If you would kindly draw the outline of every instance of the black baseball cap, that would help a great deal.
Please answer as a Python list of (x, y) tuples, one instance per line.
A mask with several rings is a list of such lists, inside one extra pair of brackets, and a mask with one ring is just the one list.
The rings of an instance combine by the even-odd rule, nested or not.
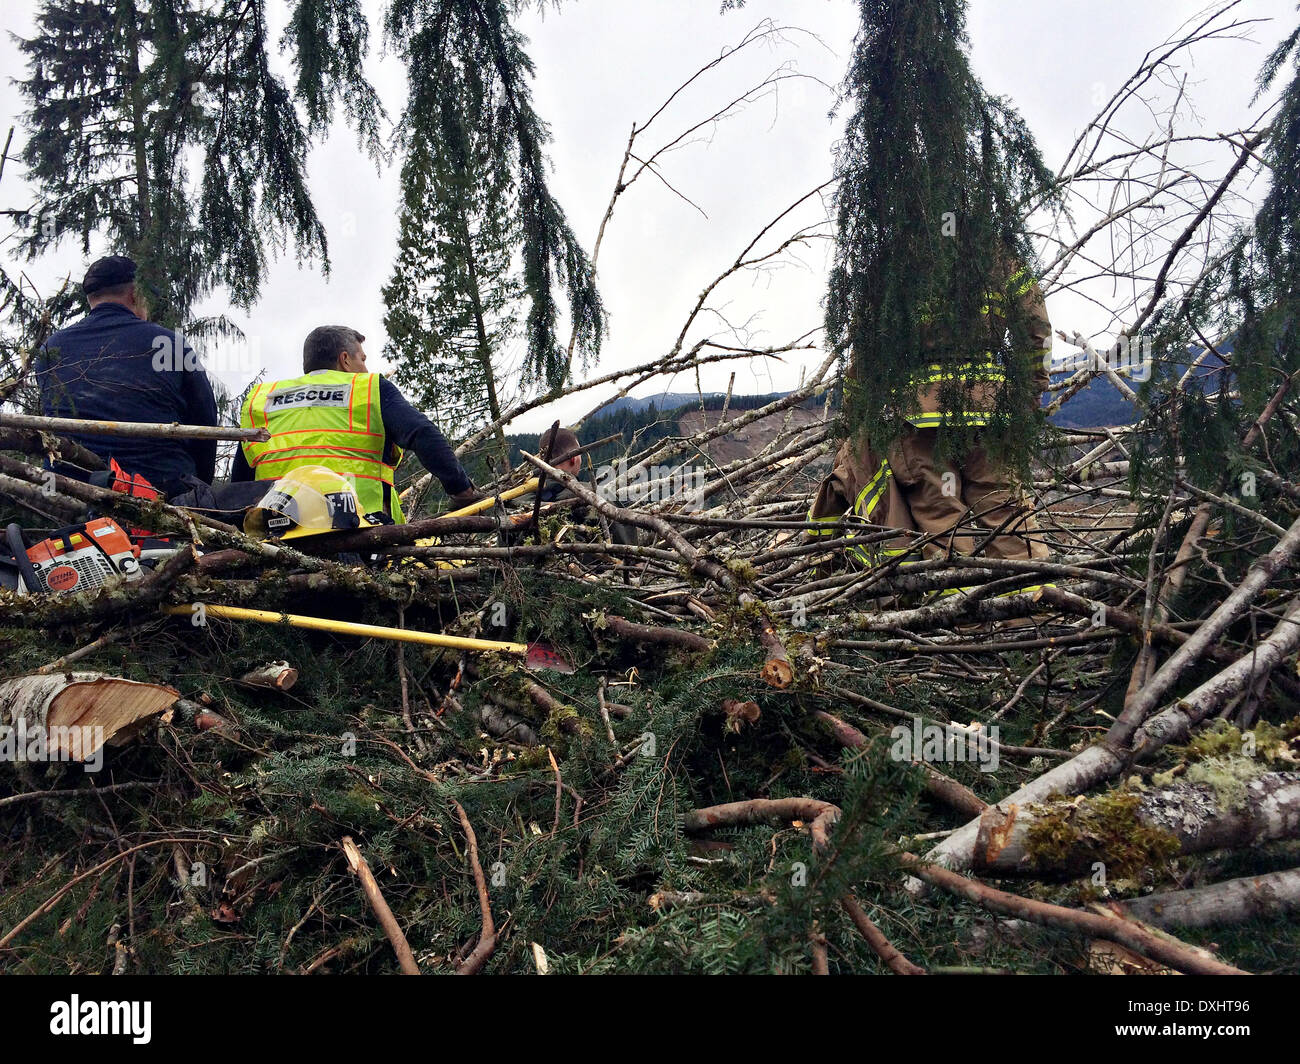
[(88, 269), (82, 281), (83, 292), (88, 295), (100, 290), (134, 282), (136, 278), (137, 268), (136, 263), (128, 257), (119, 255), (111, 255), (96, 260)]

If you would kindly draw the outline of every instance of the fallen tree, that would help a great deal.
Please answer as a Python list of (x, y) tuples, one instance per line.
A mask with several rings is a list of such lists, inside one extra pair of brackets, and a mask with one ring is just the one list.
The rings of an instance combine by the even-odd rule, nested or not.
[[(1300, 773), (1260, 772), (1251, 779), (1230, 775), (1231, 769), (1222, 766), (1223, 782), (1217, 791), (1213, 784), (1178, 781), (1160, 789), (1126, 790), (1024, 807), (1002, 804), (989, 807), (980, 817), (974, 865), (978, 874), (995, 876), (1072, 877), (1092, 872), (1095, 865), (1110, 866), (1109, 875), (1131, 875), (1174, 856), (1223, 849), (1240, 849), (1278, 840), (1300, 837)], [(1255, 763), (1243, 762), (1240, 767), (1255, 772)]]
[(145, 721), (163, 714), (176, 702), (180, 693), (169, 686), (145, 683), (92, 672), (70, 672), (25, 676), (0, 680), (0, 727), (8, 741), (0, 761), (16, 762), (27, 761), (91, 760), (106, 743), (120, 744), (137, 734)]
[(1256, 919), (1285, 917), (1300, 911), (1300, 870), (1291, 870), (1235, 879), (1184, 890), (1160, 892), (1124, 902), (1123, 909), (1141, 921), (1164, 928), (1191, 928), (1239, 924)]

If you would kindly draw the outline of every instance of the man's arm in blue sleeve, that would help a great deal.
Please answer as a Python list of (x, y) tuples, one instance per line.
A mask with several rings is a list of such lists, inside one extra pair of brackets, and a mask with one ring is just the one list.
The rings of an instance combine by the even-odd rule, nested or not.
[[(182, 387), (186, 409), (186, 419), (189, 424), (214, 427), (218, 424), (218, 410), (212, 387), (205, 370), (200, 366), (193, 370), (184, 370), (182, 378)], [(190, 440), (187, 445), (196, 467), (196, 476), (206, 483), (211, 483), (215, 476), (217, 440)], [(191, 351), (187, 348), (185, 353), (187, 365), (191, 362)]]
[(236, 449), (231, 468), (230, 479), (231, 483), (251, 482), (255, 479), (253, 471), (246, 458), (242, 445), (238, 445)]
[(380, 379), (381, 412), (386, 438), (401, 448), (413, 450), (426, 469), (439, 480), (450, 496), (473, 488), (472, 482), (459, 462), (447, 440), (435, 424), (407, 401), (396, 386), (386, 379)]

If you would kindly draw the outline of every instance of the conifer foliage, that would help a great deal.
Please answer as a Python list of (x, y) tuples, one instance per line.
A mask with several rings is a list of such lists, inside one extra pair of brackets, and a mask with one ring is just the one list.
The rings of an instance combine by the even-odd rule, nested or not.
[[(1239, 146), (1244, 159), (1256, 153), (1267, 169), (1267, 191), (1253, 220), (1217, 249), (1188, 290), (1166, 297), (1151, 315), (1152, 346), (1157, 353), (1156, 372), (1142, 390), (1155, 430), (1146, 434), (1135, 457), (1134, 482), (1161, 486), (1177, 476), (1215, 491), (1230, 487), (1253, 510), (1277, 492), (1276, 485), (1256, 485), (1256, 472), (1271, 475), (1294, 468), (1300, 457), (1300, 445), (1288, 423), (1294, 416), (1294, 378), (1300, 370), (1300, 140), (1300, 31), (1298, 27), (1277, 45), (1259, 71), (1255, 103), (1274, 87), (1289, 64), (1292, 78), (1281, 87), (1274, 117), (1255, 143)], [(1262, 435), (1267, 459), (1263, 465), (1243, 443), (1249, 435)], [(1281, 399), (1282, 418), (1272, 417)]]
[(598, 355), (606, 325), (592, 266), (548, 186), (545, 148), (550, 131), (532, 107), (529, 81), (534, 69), (513, 19), (525, 5), (517, 0), (395, 0), (388, 12), (386, 30), (407, 59), (410, 94), (400, 133), (406, 152), (402, 174), (403, 204), (397, 264), (385, 294), (392, 354), (404, 382), (420, 390), (452, 426), (481, 423), (486, 412), (495, 421), (502, 407), (501, 382), (507, 371), (501, 358), (517, 340), (521, 348), (514, 383), (524, 390), (553, 390), (564, 383), (570, 370), (568, 353), (558, 338), (561, 296), (583, 360)]
[[(36, 193), (22, 247), (33, 257), (74, 237), (87, 255), (94, 235), (138, 260), (158, 320), (184, 322), (193, 304), (216, 286), (225, 286), (236, 306), (255, 302), (271, 252), (290, 239), (300, 258), (327, 261), (326, 235), (307, 188), (305, 162), (311, 137), (326, 130), (337, 99), (374, 149), (378, 147), (379, 104), (359, 67), (369, 30), (357, 0), (297, 0), (283, 44), (293, 50), (296, 78), (292, 89), (271, 67), (272, 43), (264, 0), (203, 4), (188, 0), (43, 0), (32, 36), (19, 42), (29, 67), (18, 85), (28, 105), (22, 161)], [(294, 104), (303, 104), (305, 123)]]
[[(826, 321), (829, 338), (851, 369), (856, 384), (845, 407), (851, 431), (865, 431), (881, 449), (900, 433), (915, 402), (914, 376), (934, 360), (959, 362), (991, 351), (1003, 364), (1008, 382), (989, 441), (1023, 463), (1037, 434), (1037, 418), (1029, 391), (1031, 366), (1016, 338), (1020, 328), (1008, 298), (1006, 315), (984, 313), (990, 292), (1003, 289), (1009, 260), (1033, 267), (1033, 255), (1022, 218), (1028, 200), (1050, 180), (1029, 130), (1009, 103), (986, 92), (969, 66), (964, 0), (860, 0), (861, 24), (842, 91), (852, 109), (836, 159), (836, 259), (830, 280)], [(940, 433), (956, 451), (970, 443), (959, 426), (946, 426)], [(966, 393), (959, 382), (952, 384), (947, 409), (958, 409)]]
[(1296, 325), (1300, 306), (1300, 172), (1296, 169), (1300, 158), (1300, 28), (1296, 29), (1276, 47), (1259, 73), (1258, 94), (1266, 93), (1290, 60), (1293, 75), (1281, 92), (1277, 114), (1273, 122), (1263, 152), (1271, 183), (1253, 225), (1233, 259), (1230, 294), (1239, 302), (1240, 328), (1235, 347), (1235, 359), (1248, 415), (1257, 415), (1282, 373), (1288, 376), (1300, 369), (1300, 328)]

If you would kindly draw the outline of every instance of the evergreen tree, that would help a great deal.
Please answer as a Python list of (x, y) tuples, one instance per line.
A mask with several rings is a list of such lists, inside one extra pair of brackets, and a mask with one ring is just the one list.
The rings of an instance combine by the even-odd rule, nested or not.
[[(1276, 113), (1259, 150), (1270, 182), (1252, 226), (1241, 231), (1210, 262), (1187, 292), (1165, 300), (1151, 320), (1151, 347), (1167, 357), (1157, 360), (1156, 372), (1142, 389), (1153, 430), (1134, 453), (1133, 480), (1154, 490), (1167, 486), (1176, 474), (1216, 492), (1237, 489), (1239, 476), (1252, 488), (1239, 492), (1248, 507), (1270, 509), (1281, 502), (1284, 520), (1290, 507), (1271, 490), (1253, 486), (1258, 459), (1243, 451), (1242, 441), (1282, 383), (1300, 372), (1300, 132), (1300, 31), (1298, 27), (1276, 47), (1260, 70), (1256, 99), (1270, 89), (1289, 60), (1294, 73), (1279, 96)], [(1295, 391), (1293, 386), (1279, 415), (1267, 421), (1259, 448), (1272, 470), (1285, 474), (1300, 461), (1300, 443), (1294, 430)], [(1177, 391), (1171, 386), (1184, 374), (1190, 353), (1201, 350), (1209, 341), (1227, 365), (1221, 370), (1215, 357), (1194, 385)]]
[[(861, 23), (842, 94), (853, 106), (836, 158), (836, 257), (830, 280), (826, 321), (829, 340), (849, 365), (851, 383), (844, 410), (850, 432), (864, 431), (879, 450), (906, 430), (905, 416), (917, 408), (913, 378), (934, 361), (964, 361), (991, 351), (1008, 377), (992, 425), (981, 432), (990, 448), (1023, 468), (1037, 439), (1040, 420), (1031, 391), (1031, 360), (1013, 355), (1026, 349), (1006, 268), (1013, 262), (1033, 268), (1033, 255), (1022, 216), (1027, 200), (1050, 180), (1029, 130), (1007, 101), (989, 95), (969, 67), (964, 0), (859, 0)], [(970, 445), (974, 430), (947, 425), (940, 430), (940, 447), (958, 454)], [(957, 380), (945, 386), (944, 408), (961, 409), (968, 389)], [(1004, 314), (985, 313), (991, 291), (1003, 294)]]
[(1291, 80), (1283, 90), (1263, 153), (1270, 177), (1269, 189), (1255, 220), (1254, 230), (1240, 244), (1232, 258), (1230, 296), (1237, 304), (1241, 320), (1236, 332), (1233, 359), (1247, 417), (1257, 417), (1282, 375), (1291, 376), (1300, 368), (1300, 273), (1300, 27), (1278, 45), (1260, 71), (1257, 97), (1267, 91), (1289, 58), (1294, 72)]
[[(299, 255), (328, 263), (325, 233), (307, 190), (305, 164), (310, 137), (326, 130), (337, 97), (371, 149), (378, 151), (379, 104), (360, 70), (368, 29), (357, 0), (297, 0), (282, 46), (292, 49), (297, 76), (292, 90), (272, 70), (264, 0), (44, 0), (36, 16), (37, 33), (18, 42), (29, 68), (19, 87), (29, 106), (23, 118), (29, 135), (21, 156), (37, 194), (22, 247), (30, 257), (75, 236), (88, 255), (93, 234), (136, 259), (157, 319), (184, 324), (194, 303), (217, 286), (227, 286), (234, 304), (247, 307), (257, 298), (269, 254), (291, 238)], [(308, 122), (300, 120), (294, 101), (302, 103)]]
[[(397, 366), (396, 376), (455, 435), (465, 434), (484, 421), (500, 419), (507, 385), (499, 354), (519, 337), (523, 283), (511, 259), (520, 235), (512, 167), (492, 148), (504, 116), (498, 108), (481, 113), (476, 106), (490, 101), (465, 91), (463, 65), (427, 51), (434, 35), (426, 30), (416, 34), (407, 46), (412, 91), (410, 114), (428, 115), (441, 104), (457, 102), (436, 112), (441, 122), (432, 130), (422, 123), (409, 123), (402, 177), (403, 198), (397, 262), (385, 292), (388, 353)], [(505, 449), (503, 430), (497, 429), (498, 443)]]
[(521, 390), (559, 389), (571, 370), (565, 347), (558, 342), (559, 292), (567, 297), (567, 310), (584, 363), (598, 354), (606, 325), (592, 267), (548, 187), (544, 149), (550, 132), (532, 107), (529, 81), (534, 67), (511, 20), (525, 6), (523, 0), (393, 0), (385, 28), (407, 61), (411, 93), (400, 131), (407, 154), (402, 173), (403, 203), (398, 259), (385, 293), (391, 349), (400, 379), (418, 389), (454, 429), (499, 416), (503, 405), (501, 349), (522, 334), (524, 355), (512, 385)]

